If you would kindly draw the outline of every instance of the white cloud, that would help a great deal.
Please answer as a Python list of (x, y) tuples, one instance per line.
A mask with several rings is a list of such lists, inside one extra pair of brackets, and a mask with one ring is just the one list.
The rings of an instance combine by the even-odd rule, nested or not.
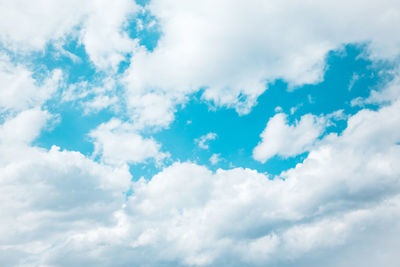
[(108, 122), (102, 124), (95, 129), (91, 131), (89, 135), (93, 140), (95, 147), (94, 155), (100, 155), (104, 162), (112, 164), (141, 163), (153, 157), (159, 164), (165, 158), (169, 155), (160, 151), (161, 145), (151, 138), (143, 138), (131, 124), (127, 123), (123, 123), (119, 120), (113, 119)]
[(371, 91), (369, 96), (365, 98), (359, 97), (351, 101), (351, 105), (354, 106), (358, 105), (359, 106), (363, 106), (366, 104), (387, 104), (400, 99), (400, 69), (398, 68), (392, 72), (393, 78), (381, 91), (376, 89)]
[[(400, 167), (400, 147), (396, 144), (400, 139), (400, 102), (396, 103), (376, 111), (363, 110), (349, 119), (347, 128), (340, 137), (332, 133), (324, 138), (303, 163), (284, 173), (274, 179), (250, 169), (217, 170), (216, 174), (204, 167), (191, 163), (175, 163), (149, 180), (141, 179), (133, 185), (134, 192), (125, 208), (115, 213), (118, 192), (127, 186), (128, 173), (122, 170), (116, 174), (111, 168), (99, 165), (74, 152), (63, 152), (53, 149), (49, 152), (31, 148), (2, 162), (2, 184), (5, 210), (14, 210), (2, 222), (4, 231), (2, 245), (20, 256), (9, 260), (15, 265), (21, 257), (25, 263), (46, 265), (75, 264), (84, 262), (88, 265), (157, 265), (161, 263), (172, 266), (193, 265), (232, 266), (276, 264), (287, 266), (309, 266), (310, 261), (327, 262), (327, 266), (346, 266), (347, 260), (357, 266), (371, 258), (374, 264), (385, 262), (386, 266), (396, 266), (399, 258), (395, 250), (399, 241), (392, 238), (400, 233), (399, 221)], [(367, 240), (374, 240), (369, 246), (367, 259), (360, 257)], [(27, 211), (17, 222), (12, 219), (26, 207)], [(387, 252), (385, 259), (380, 261), (379, 254), (382, 249)], [(117, 220), (114, 226), (107, 226), (107, 221)], [(29, 196), (29, 202), (22, 202), (23, 196)], [(32, 235), (26, 233), (40, 233), (40, 237)]]
[[(143, 108), (135, 108), (149, 92), (165, 99), (164, 111), (174, 110), (169, 106), (185, 101), (185, 96), (204, 88), (203, 98), (212, 101), (218, 106), (223, 105), (234, 108), (241, 114), (247, 113), (256, 102), (257, 97), (265, 91), (267, 83), (279, 79), (287, 81), (292, 87), (320, 82), (323, 78), (326, 56), (328, 51), (341, 48), (348, 43), (368, 43), (368, 56), (374, 59), (387, 58), (391, 59), (400, 53), (400, 39), (396, 25), (400, 24), (399, 5), (398, 1), (389, 0), (379, 1), (375, 0), (366, 2), (361, 0), (347, 1), (262, 1), (217, 1), (200, 1), (152, 0), (147, 7), (156, 18), (162, 33), (158, 45), (152, 52), (142, 47), (136, 49), (131, 59), (131, 63), (123, 81), (127, 88), (128, 104), (132, 109), (133, 116), (141, 116)], [(157, 112), (158, 116), (149, 118), (153, 124), (162, 123), (167, 124), (169, 120), (161, 120), (165, 115)], [(145, 110), (158, 109), (159, 101), (145, 107)]]
[(37, 108), (35, 109), (26, 110), (20, 113), (16, 116), (12, 118), (8, 118), (0, 127), (0, 143), (7, 144), (8, 146), (22, 144), (30, 144), (35, 138), (39, 136), (40, 132), (46, 125), (48, 121), (52, 117), (47, 111), (43, 111)]
[(283, 111), (282, 107), (278, 106), (276, 107), (275, 107), (274, 111), (277, 113), (281, 113)]
[(214, 165), (221, 161), (220, 154), (218, 154), (214, 153), (210, 158), (209, 160), (212, 165)]
[(353, 73), (353, 74), (348, 86), (348, 90), (350, 91), (352, 90), (354, 86), (360, 78), (360, 77), (357, 73)]
[(150, 91), (143, 94), (138, 94), (134, 93), (126, 96), (126, 100), (128, 108), (128, 114), (130, 114), (137, 127), (154, 127), (158, 128), (161, 127), (166, 127), (174, 120), (175, 106), (179, 101), (176, 99), (171, 99), (168, 95), (162, 94), (158, 94), (154, 93)]
[(1, 15), (2, 19), (0, 24), (1, 34), (1, 41), (6, 44), (11, 48), (23, 50), (29, 50), (34, 49), (41, 50), (49, 40), (61, 38), (67, 33), (71, 31), (73, 27), (77, 25), (82, 18), (82, 13), (83, 5), (78, 9), (78, 1), (48, 1), (44, 0), (35, 2), (19, 0), (20, 1), (1, 1)]
[(129, 190), (130, 175), (127, 168), (114, 169), (96, 164), (77, 152), (60, 151), (55, 146), (49, 151), (27, 147), (18, 151), (14, 147), (8, 150), (2, 147), (0, 153), (2, 159), (0, 163), (0, 173), (2, 178), (0, 182), (2, 219), (0, 223), (1, 229), (0, 247), (4, 254), (5, 251), (16, 252), (17, 259), (8, 265), (15, 265), (18, 260), (28, 261), (38, 257), (41, 252), (52, 247), (56, 243), (66, 238), (73, 233), (90, 229), (96, 225), (106, 225), (112, 223), (113, 217), (113, 212), (120, 208), (124, 201), (124, 196), (121, 192)]
[[(129, 0), (107, 1), (102, 0), (99, 0), (90, 2), (88, 9), (88, 16), (83, 25), (83, 29), (81, 32), (81, 40), (91, 60), (100, 68), (112, 67), (116, 71), (119, 63), (125, 59), (126, 54), (132, 51), (135, 46), (137, 46), (137, 40), (134, 40), (129, 37), (127, 32), (124, 31), (123, 27), (127, 27), (127, 18), (134, 15), (140, 9), (135, 3), (135, 1)], [(81, 1), (78, 5), (82, 5)]]
[(301, 103), (297, 104), (297, 105), (290, 108), (290, 114), (292, 115), (300, 108), (304, 105), (304, 103)]
[(209, 147), (209, 141), (215, 140), (217, 138), (217, 134), (212, 132), (211, 132), (204, 135), (202, 136), (196, 139), (195, 138), (195, 143), (197, 144), (199, 148), (204, 149), (208, 149)]
[(324, 118), (315, 116), (310, 114), (303, 115), (300, 120), (295, 122), (294, 125), (289, 125), (287, 121), (287, 115), (281, 113), (277, 114), (269, 120), (266, 127), (260, 136), (261, 140), (257, 146), (253, 149), (253, 158), (263, 163), (264, 163), (273, 156), (278, 155), (284, 157), (288, 157), (295, 156), (310, 149), (317, 139), (323, 132), (326, 125), (326, 121)]
[(23, 264), (29, 264), (35, 261), (40, 265), (42, 253), (70, 235), (88, 230), (99, 225), (112, 225), (114, 221), (114, 212), (121, 208), (125, 200), (124, 192), (129, 190), (131, 176), (127, 167), (114, 168), (96, 163), (77, 152), (63, 151), (54, 146), (49, 150), (28, 146), (35, 139), (51, 117), (48, 112), (37, 109), (31, 109), (19, 113), (16, 117), (8, 118), (0, 127), (0, 208), (1, 212), (0, 231), (0, 256), (2, 264), (9, 266)]
[(109, 1), (99, 0), (86, 1), (66, 0), (55, 1), (47, 0), (42, 0), (33, 2), (28, 0), (20, 0), (16, 1), (0, 1), (0, 16), (2, 19), (0, 22), (0, 41), (12, 50), (19, 52), (27, 52), (37, 50), (43, 50), (48, 42), (64, 43), (68, 36), (79, 36), (80, 40), (84, 45), (87, 52), (90, 58), (96, 66), (102, 69), (112, 68), (115, 70), (120, 61), (124, 58), (124, 54), (131, 51), (136, 44), (123, 30), (129, 16), (133, 16), (139, 9), (136, 5), (134, 1), (126, 0)]
[(117, 92), (116, 87), (117, 87), (115, 79), (111, 77), (107, 77), (99, 82), (99, 84), (94, 85), (87, 81), (83, 81), (71, 84), (67, 88), (62, 91), (61, 101), (65, 102), (69, 102), (75, 104), (79, 104), (83, 109), (85, 114), (94, 113), (107, 108), (111, 109), (114, 111), (120, 111), (122, 106), (120, 103), (121, 102), (116, 93)]
[(18, 111), (34, 107), (40, 107), (45, 101), (49, 99), (58, 88), (59, 84), (62, 80), (62, 71), (57, 69), (50, 73), (46, 79), (39, 83), (32, 77), (33, 73), (25, 67), (21, 65), (12, 63), (7, 55), (0, 54), (0, 112), (5, 111)]
[(105, 95), (101, 95), (103, 96), (97, 96), (93, 99), (85, 103), (85, 113), (89, 113), (94, 111), (98, 111), (109, 107), (113, 107), (117, 105), (118, 101), (118, 99), (116, 96), (112, 96), (112, 97)]

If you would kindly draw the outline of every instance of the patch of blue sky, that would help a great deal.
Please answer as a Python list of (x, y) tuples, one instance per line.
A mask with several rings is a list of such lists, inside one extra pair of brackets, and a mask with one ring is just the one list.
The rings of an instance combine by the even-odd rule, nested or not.
[(62, 47), (63, 51), (61, 53), (59, 48), (55, 47), (54, 43), (50, 43), (46, 46), (46, 50), (43, 52), (36, 52), (33, 56), (34, 58), (30, 60), (32, 63), (33, 69), (36, 75), (39, 75), (47, 70), (51, 71), (58, 68), (63, 70), (66, 75), (66, 83), (69, 84), (80, 82), (84, 80), (92, 81), (97, 80), (103, 77), (101, 73), (97, 72), (95, 66), (91, 62), (85, 50), (84, 46), (80, 43), (78, 39), (71, 37), (70, 36)]
[[(279, 106), (288, 116), (289, 124), (293, 123), (303, 115), (309, 113), (317, 115), (325, 115), (343, 109), (344, 113), (352, 115), (362, 108), (350, 105), (351, 100), (357, 97), (367, 97), (371, 89), (375, 89), (386, 77), (381, 75), (383, 66), (377, 66), (364, 57), (360, 56), (364, 51), (364, 47), (350, 45), (345, 47), (343, 51), (332, 51), (327, 57), (327, 68), (323, 82), (313, 85), (306, 85), (294, 90), (288, 90), (288, 85), (283, 81), (278, 81), (267, 86), (270, 88), (258, 98), (258, 103), (249, 114), (240, 117), (233, 109), (221, 108), (214, 111), (209, 109), (208, 105), (201, 100), (200, 93), (193, 97), (191, 101), (176, 113), (176, 119), (169, 129), (160, 132), (155, 135), (156, 139), (162, 143), (165, 150), (170, 152), (174, 160), (184, 161), (189, 160), (202, 164), (207, 165), (212, 169), (220, 168), (241, 167), (251, 168), (274, 175), (278, 174), (282, 171), (290, 168), (303, 161), (308, 153), (303, 153), (295, 157), (283, 158), (276, 156), (263, 164), (256, 161), (252, 158), (252, 151), (260, 140), (259, 135), (264, 129), (269, 119), (276, 114), (275, 108)], [(215, 132), (219, 136), (210, 143), (208, 150), (201, 149), (194, 143), (194, 139), (210, 132)], [(326, 134), (333, 132), (340, 133), (346, 126), (344, 119), (327, 128)], [(214, 154), (218, 154), (221, 159), (216, 165), (210, 165), (209, 158)], [(355, 73), (360, 77), (349, 91), (349, 85)]]
[[(77, 102), (64, 102), (61, 98), (61, 91), (54, 97), (45, 104), (45, 108), (53, 114), (59, 115), (59, 123), (50, 131), (44, 131), (41, 135), (35, 142), (36, 145), (46, 148), (56, 145), (63, 149), (79, 151), (86, 155), (90, 155), (94, 148), (87, 136), (88, 132), (96, 127), (103, 122), (107, 121), (115, 115), (114, 112), (106, 109), (98, 112), (93, 112), (85, 113), (82, 106)], [(34, 75), (38, 77), (55, 69), (62, 69), (65, 75), (64, 77), (65, 81), (64, 90), (72, 84), (87, 81), (90, 86), (101, 86), (102, 81), (106, 74), (96, 71), (95, 66), (91, 63), (83, 45), (79, 43), (77, 39), (70, 38), (63, 47), (66, 53), (60, 53), (58, 49), (52, 43), (48, 44), (44, 52), (38, 52), (32, 55), (32, 65), (38, 67), (33, 67)], [(94, 96), (90, 94), (83, 100), (90, 101)], [(68, 53), (75, 55), (72, 58)]]
[(69, 35), (61, 42), (56, 41), (47, 43), (43, 50), (28, 52), (22, 54), (16, 53), (14, 49), (8, 47), (0, 43), (0, 52), (7, 54), (11, 61), (17, 64), (21, 63), (26, 66), (33, 72), (33, 77), (39, 82), (48, 75), (48, 72), (58, 68), (63, 70), (67, 75), (67, 83), (72, 83), (80, 81), (83, 79), (92, 80), (95, 75), (99, 75), (95, 67), (91, 62), (87, 54), (83, 45), (79, 41), (77, 36)]
[[(156, 48), (162, 33), (158, 23), (155, 17), (147, 10), (143, 10), (143, 11), (128, 19), (128, 22), (126, 26), (123, 30), (127, 33), (130, 38), (139, 40), (139, 45), (144, 46), (148, 51), (152, 51)], [(119, 66), (118, 72), (122, 73), (128, 68), (130, 64), (130, 60), (132, 55), (128, 53), (125, 57), (125, 60), (122, 61)], [(148, 1), (141, 1), (137, 4), (145, 5)]]
[[(127, 119), (125, 114), (121, 112), (116, 113), (111, 110), (103, 110), (99, 112), (84, 114), (81, 106), (76, 103), (70, 102), (62, 103), (59, 97), (51, 100), (46, 104), (46, 108), (53, 114), (59, 114), (60, 122), (56, 125), (52, 131), (45, 131), (35, 142), (35, 144), (42, 147), (49, 148), (53, 145), (57, 145), (62, 149), (74, 150), (79, 151), (88, 156), (93, 153), (94, 147), (87, 135), (90, 131), (95, 128), (100, 124), (107, 121), (113, 117)], [(100, 85), (105, 74), (96, 70), (85, 50), (83, 45), (79, 43), (78, 39), (70, 36), (62, 47), (66, 53), (60, 53), (52, 43), (48, 44), (44, 52), (38, 52), (30, 56), (32, 62), (32, 66), (39, 66), (34, 69), (34, 74), (38, 77), (43, 74), (58, 68), (62, 69), (67, 74), (66, 79), (66, 87), (71, 84), (86, 81), (92, 86)], [(147, 10), (130, 19), (125, 30), (128, 32), (131, 38), (138, 38), (141, 44), (151, 51), (155, 47), (160, 36), (160, 32), (157, 24), (155, 24), (155, 19)], [(123, 73), (129, 65), (129, 61), (131, 55), (127, 54), (125, 60), (120, 63), (118, 73)], [(118, 84), (113, 93), (119, 94), (122, 90)], [(137, 23), (141, 19), (143, 29), (139, 29)], [(146, 170), (148, 164), (142, 164)], [(84, 100), (91, 101), (90, 96)], [(136, 167), (137, 170), (142, 167)]]
[(71, 106), (70, 103), (62, 103), (57, 105), (53, 105), (49, 109), (52, 114), (58, 114), (59, 117), (59, 121), (51, 130), (43, 131), (39, 138), (35, 140), (34, 145), (49, 149), (51, 146), (55, 145), (59, 147), (63, 150), (67, 150), (78, 151), (87, 156), (90, 156), (94, 150), (94, 146), (89, 137), (88, 138), (88, 133), (102, 123), (110, 119), (115, 115), (107, 110), (103, 110), (96, 113), (91, 113), (83, 115), (81, 110), (75, 106)]
[[(139, 44), (145, 47), (148, 51), (153, 51), (157, 45), (162, 33), (159, 25), (156, 18), (147, 10), (143, 8), (143, 11), (138, 13), (135, 17), (131, 17), (128, 21), (126, 28), (124, 29), (132, 39), (136, 38), (139, 40)], [(143, 4), (147, 1), (141, 1)]]
[[(361, 108), (350, 104), (351, 100), (357, 97), (367, 97), (371, 89), (376, 89), (379, 84), (387, 78), (381, 75), (382, 66), (377, 66), (365, 58), (360, 56), (364, 51), (364, 47), (354, 46), (346, 46), (343, 51), (330, 53), (327, 57), (327, 68), (323, 82), (315, 85), (306, 85), (294, 90), (288, 90), (288, 85), (283, 81), (276, 81), (259, 97), (258, 103), (249, 114), (240, 117), (234, 109), (226, 108), (210, 109), (209, 103), (205, 103), (201, 98), (202, 91), (192, 96), (190, 101), (183, 106), (179, 107), (175, 115), (175, 119), (169, 128), (153, 134), (154, 138), (162, 144), (163, 151), (169, 152), (172, 157), (165, 162), (166, 166), (175, 161), (192, 161), (205, 165), (214, 170), (218, 168), (245, 167), (275, 175), (303, 161), (307, 153), (289, 158), (274, 157), (263, 164), (254, 160), (251, 153), (260, 140), (259, 135), (264, 129), (269, 119), (276, 114), (276, 107), (281, 107), (282, 111), (289, 115), (288, 119), (291, 124), (303, 115), (309, 113), (317, 115), (325, 115), (341, 109), (347, 114), (354, 114)], [(60, 122), (53, 129), (42, 134), (35, 144), (48, 148), (55, 144), (63, 149), (75, 150), (89, 156), (93, 151), (94, 147), (87, 135), (93, 129), (103, 122), (107, 121), (114, 116), (121, 118), (124, 114), (117, 114), (108, 110), (83, 115), (82, 108), (72, 103), (60, 103), (53, 99), (46, 105), (52, 113), (60, 115)], [(92, 82), (97, 79), (97, 75), (82, 46), (72, 40), (65, 48), (72, 53), (80, 57), (83, 61), (73, 61), (64, 57), (54, 58), (51, 52), (43, 54), (43, 58), (38, 58), (37, 63), (46, 65), (49, 70), (59, 67), (66, 69), (70, 72), (68, 79), (70, 83), (85, 80)], [(161, 169), (153, 160), (149, 160), (145, 163), (130, 165), (132, 174), (135, 180), (142, 176), (150, 178)], [(217, 133), (217, 138), (209, 142), (209, 149), (200, 149), (194, 140), (210, 132)], [(346, 126), (345, 121), (339, 121), (336, 125), (329, 127), (326, 133), (335, 132), (340, 133)], [(209, 158), (214, 154), (219, 154), (220, 161), (212, 165)], [(349, 85), (355, 73), (358, 78), (349, 89)], [(292, 108), (297, 108), (291, 115)]]
[[(149, 180), (150, 179), (161, 170), (162, 166), (159, 166), (155, 164), (154, 160), (148, 160), (147, 162), (143, 163), (131, 164), (127, 164), (129, 165), (129, 169), (132, 176), (132, 180), (135, 181), (140, 180), (138, 179), (142, 178)], [(171, 163), (170, 162), (166, 162), (166, 166), (167, 166)]]
[(135, 0), (136, 4), (141, 5), (139, 6), (144, 6), (148, 4), (150, 1), (151, 0)]

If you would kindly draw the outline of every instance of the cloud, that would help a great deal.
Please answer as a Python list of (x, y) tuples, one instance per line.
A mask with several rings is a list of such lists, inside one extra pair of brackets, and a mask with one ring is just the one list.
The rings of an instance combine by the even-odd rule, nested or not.
[(61, 151), (54, 146), (49, 152), (42, 149), (26, 147), (18, 151), (14, 148), (6, 149), (2, 147), (1, 152), (0, 173), (2, 178), (0, 182), (2, 219), (0, 244), (3, 254), (7, 251), (16, 253), (17, 257), (10, 265), (14, 265), (20, 260), (28, 261), (39, 256), (35, 254), (47, 249), (60, 240), (67, 238), (72, 233), (90, 229), (95, 225), (102, 225), (111, 224), (113, 219), (113, 212), (120, 208), (124, 200), (123, 191), (129, 190), (129, 181), (131, 177), (127, 168), (114, 169), (96, 164), (77, 152)]
[[(146, 7), (156, 19), (162, 32), (156, 48), (150, 51), (143, 47), (138, 47), (133, 54), (130, 66), (122, 80), (127, 89), (128, 103), (133, 117), (140, 117), (144, 108), (135, 108), (149, 92), (165, 100), (166, 105), (175, 105), (186, 100), (186, 96), (203, 89), (203, 99), (210, 101), (217, 106), (226, 106), (234, 108), (241, 114), (247, 114), (255, 104), (258, 96), (266, 90), (268, 83), (281, 79), (289, 83), (291, 88), (307, 84), (313, 84), (322, 81), (326, 67), (325, 58), (329, 51), (340, 49), (347, 44), (366, 44), (366, 55), (373, 59), (393, 59), (399, 54), (400, 39), (396, 25), (400, 23), (400, 16), (397, 11), (400, 7), (398, 2), (392, 0), (378, 1), (337, 1), (311, 2), (299, 1), (239, 1), (188, 1), (152, 0)], [(157, 112), (158, 117), (148, 117), (150, 124), (167, 124), (168, 120), (161, 120), (164, 114)], [(145, 107), (146, 113), (151, 113), (151, 109), (158, 110), (159, 102), (154, 102)], [(164, 106), (163, 111), (172, 111), (173, 107)]]
[(294, 125), (288, 125), (287, 119), (287, 115), (283, 113), (277, 114), (269, 120), (266, 127), (260, 136), (261, 140), (257, 146), (253, 149), (253, 158), (263, 163), (264, 163), (273, 156), (278, 155), (284, 157), (291, 157), (302, 153), (310, 149), (317, 139), (324, 131), (326, 125), (326, 121), (324, 118), (315, 116), (310, 114), (303, 115), (300, 120), (295, 122)]
[(0, 112), (9, 111), (19, 111), (30, 108), (39, 107), (52, 96), (54, 92), (58, 89), (59, 84), (62, 80), (62, 70), (57, 69), (47, 75), (47, 76), (43, 81), (39, 82), (32, 77), (33, 73), (24, 66), (19, 64), (12, 63), (9, 57), (3, 54), (0, 54)]
[[(150, 180), (141, 179), (133, 184), (133, 192), (124, 207), (114, 214), (116, 222), (113, 226), (98, 225), (90, 229), (71, 233), (68, 237), (40, 255), (41, 262), (50, 265), (74, 264), (84, 261), (87, 266), (132, 265), (201, 266), (255, 266), (259, 265), (300, 266), (320, 265), (335, 266), (361, 265), (372, 266), (376, 265), (395, 266), (399, 261), (397, 249), (399, 242), (395, 237), (400, 233), (399, 219), (400, 215), (400, 148), (397, 144), (400, 140), (400, 102), (397, 101), (376, 111), (363, 110), (349, 118), (347, 127), (341, 135), (329, 134), (313, 147), (304, 162), (274, 178), (250, 169), (238, 168), (213, 172), (203, 166), (188, 162), (175, 163), (161, 171)], [(380, 256), (383, 250), (386, 256)]]
[(108, 122), (100, 125), (95, 129), (91, 131), (89, 135), (93, 140), (95, 147), (94, 155), (101, 155), (102, 160), (107, 163), (114, 164), (137, 163), (142, 163), (151, 158), (155, 159), (159, 163), (169, 155), (169, 154), (161, 152), (161, 145), (151, 138), (143, 138), (132, 125), (128, 123), (124, 123), (117, 119), (113, 119)]
[(398, 68), (391, 72), (391, 74), (393, 77), (389, 83), (385, 86), (383, 90), (376, 89), (372, 90), (369, 96), (365, 98), (359, 97), (352, 100), (351, 103), (352, 106), (364, 106), (368, 104), (387, 104), (400, 99), (400, 69)]
[(26, 0), (21, 0), (12, 2), (4, 1), (0, 2), (0, 16), (3, 18), (0, 23), (0, 41), (10, 49), (19, 52), (42, 51), (49, 42), (62, 43), (71, 36), (79, 38), (93, 63), (100, 69), (116, 69), (119, 63), (136, 45), (136, 41), (130, 38), (123, 30), (128, 18), (138, 12), (139, 8), (134, 1), (126, 0), (119, 0), (111, 2), (100, 0), (84, 1), (62, 1), (41, 0), (34, 3)]
[(29, 145), (40, 133), (52, 117), (48, 112), (37, 109), (32, 109), (21, 112), (13, 118), (8, 118), (0, 127), (0, 205), (2, 219), (0, 223), (0, 256), (2, 264), (9, 265), (29, 264), (40, 259), (42, 253), (70, 235), (91, 229), (94, 225), (113, 225), (115, 212), (124, 204), (125, 199), (124, 192), (129, 190), (131, 176), (126, 166), (114, 168), (96, 163), (78, 152), (62, 151), (55, 146), (48, 150)]
[(221, 161), (220, 154), (216, 154), (214, 153), (210, 158), (209, 160), (212, 165), (214, 165)]
[(95, 113), (100, 111), (104, 109), (110, 109), (116, 112), (120, 111), (122, 107), (120, 99), (117, 94), (117, 87), (116, 80), (111, 77), (106, 77), (97, 84), (94, 84), (88, 81), (82, 81), (75, 83), (71, 84), (66, 88), (62, 91), (61, 98), (61, 102), (69, 102), (75, 104), (77, 104), (83, 108), (85, 114)]
[(150, 90), (148, 92), (141, 94), (142, 93), (135, 94), (137, 93), (126, 95), (127, 108), (128, 114), (132, 119), (135, 123), (136, 127), (145, 128), (145, 127), (158, 128), (166, 127), (174, 120), (175, 106), (181, 101), (179, 97), (176, 99), (171, 99), (169, 95), (154, 93)]
[(195, 138), (195, 143), (197, 144), (199, 148), (204, 149), (208, 149), (209, 147), (209, 146), (208, 142), (216, 139), (218, 134), (211, 132), (204, 135), (202, 136), (196, 139)]
[(42, 129), (46, 126), (48, 122), (52, 117), (48, 112), (36, 108), (34, 109), (26, 110), (20, 113), (12, 118), (8, 118), (0, 127), (0, 143), (5, 144), (9, 146), (21, 144), (29, 144), (37, 137), (38, 137)]
[[(88, 16), (83, 25), (80, 38), (90, 58), (98, 68), (103, 68), (112, 67), (116, 71), (119, 63), (125, 59), (127, 53), (131, 52), (136, 45), (137, 47), (137, 40), (131, 39), (126, 31), (124, 31), (128, 24), (127, 22), (129, 17), (133, 17), (139, 10), (139, 8), (135, 3), (135, 1), (127, 0), (120, 0), (116, 1), (91, 1), (88, 8)], [(103, 19), (106, 13), (107, 19)]]

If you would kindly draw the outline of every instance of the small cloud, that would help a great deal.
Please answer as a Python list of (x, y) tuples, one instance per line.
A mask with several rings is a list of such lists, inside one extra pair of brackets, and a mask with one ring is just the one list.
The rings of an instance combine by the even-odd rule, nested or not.
[(309, 93), (307, 96), (307, 97), (309, 104), (311, 104), (315, 103), (314, 99), (313, 98)]
[(295, 106), (291, 108), (290, 109), (290, 114), (293, 115), (299, 108), (303, 106), (303, 103), (300, 103)]
[(210, 158), (209, 160), (212, 165), (214, 165), (221, 161), (220, 154), (213, 154)]
[(120, 121), (119, 119), (114, 118), (109, 121), (100, 125), (89, 133), (89, 136), (92, 140), (94, 147), (93, 157), (100, 155), (103, 162), (112, 165), (122, 165), (128, 163), (132, 164), (143, 163), (150, 159), (154, 159), (156, 166), (162, 166), (164, 160), (170, 157), (170, 153), (161, 151), (161, 144), (152, 138), (144, 138), (135, 128), (135, 126), (129, 123)]
[(336, 121), (340, 120), (344, 120), (348, 119), (348, 116), (345, 114), (343, 109), (341, 109), (326, 115), (326, 118), (329, 120), (336, 120)]
[(358, 98), (352, 99), (350, 103), (351, 107), (363, 107), (365, 106), (365, 102), (366, 102), (364, 98), (360, 97), (356, 97)]
[[(324, 131), (327, 123), (327, 119), (323, 117), (320, 117), (310, 114), (303, 115), (300, 120), (291, 125), (288, 122), (286, 113), (278, 113), (269, 120), (266, 127), (260, 136), (261, 140), (257, 146), (253, 149), (253, 158), (259, 162), (264, 163), (269, 159), (276, 155), (286, 158), (295, 156), (309, 150), (314, 144), (318, 138)], [(341, 114), (335, 114), (338, 116)]]
[(360, 77), (357, 73), (353, 73), (353, 75), (349, 83), (348, 87), (348, 91), (351, 91), (355, 84), (360, 78)]
[(212, 132), (211, 132), (207, 134), (202, 136), (199, 138), (195, 139), (195, 143), (200, 147), (198, 148), (204, 149), (208, 149), (209, 147), (209, 146), (208, 142), (217, 138), (217, 134)]

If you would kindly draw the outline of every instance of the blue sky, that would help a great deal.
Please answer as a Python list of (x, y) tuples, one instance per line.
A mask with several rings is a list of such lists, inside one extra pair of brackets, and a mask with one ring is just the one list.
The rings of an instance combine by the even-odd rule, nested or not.
[(400, 128), (400, 38), (397, 33), (400, 22), (400, 5), (392, 1), (330, 1), (322, 3), (314, 1), (172, 1), (168, 0), (64, 1), (41, 0), (37, 3), (26, 1), (0, 1), (0, 176), (0, 209), (5, 214), (0, 222), (0, 261), (7, 266), (344, 266), (397, 266), (400, 228)]

